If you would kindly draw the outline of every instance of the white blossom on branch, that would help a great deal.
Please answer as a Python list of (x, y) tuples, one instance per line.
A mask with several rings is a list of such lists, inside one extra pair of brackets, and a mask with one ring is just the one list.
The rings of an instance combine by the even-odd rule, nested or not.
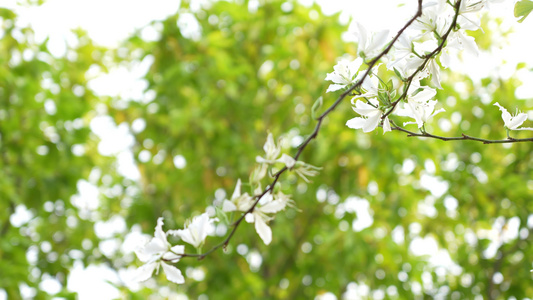
[(513, 117), (504, 107), (502, 107), (497, 101), (494, 105), (499, 107), (499, 108), (502, 113), (502, 120), (503, 118), (505, 128), (509, 130), (529, 130), (533, 131), (533, 128), (527, 127), (518, 128), (527, 120), (528, 117), (526, 113), (522, 113), (517, 110), (517, 111)]
[(169, 230), (167, 233), (171, 235), (180, 237), (183, 241), (190, 244), (196, 248), (200, 248), (204, 243), (207, 236), (210, 228), (214, 222), (218, 221), (218, 219), (209, 217), (208, 213), (204, 213), (199, 216), (194, 217), (188, 224), (186, 223), (185, 229), (177, 230)]
[(326, 92), (330, 92), (339, 90), (353, 83), (357, 80), (356, 75), (363, 62), (363, 58), (358, 58), (350, 62), (351, 61), (346, 60), (342, 60), (337, 63), (334, 67), (334, 72), (328, 73), (325, 79), (334, 82), (328, 88)]
[[(354, 107), (352, 107), (355, 112), (362, 116), (360, 117), (356, 117), (351, 119), (346, 122), (346, 126), (353, 129), (363, 129), (363, 132), (367, 133), (373, 131), (379, 124), (384, 113), (379, 107), (379, 101), (375, 98), (371, 98), (373, 99), (369, 99), (370, 104), (359, 100), (356, 102)], [(391, 130), (389, 120), (386, 116), (383, 121), (383, 125), (384, 133)]]
[(155, 270), (157, 275), (159, 271), (159, 267), (162, 267), (168, 280), (175, 283), (180, 284), (184, 283), (184, 277), (179, 269), (166, 262), (177, 263), (181, 257), (181, 254), (184, 254), (184, 245), (179, 245), (173, 246), (168, 242), (166, 233), (162, 230), (163, 222), (163, 218), (158, 218), (153, 238), (146, 244), (142, 247), (138, 248), (135, 252), (141, 262), (146, 263), (135, 271), (134, 281), (144, 281), (150, 278)]

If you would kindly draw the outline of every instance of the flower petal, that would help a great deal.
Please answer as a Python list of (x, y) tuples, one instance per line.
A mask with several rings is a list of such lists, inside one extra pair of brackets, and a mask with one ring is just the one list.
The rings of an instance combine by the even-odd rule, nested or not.
[(222, 206), (222, 210), (225, 212), (229, 212), (236, 211), (237, 209), (236, 205), (232, 202), (228, 200), (224, 200)]
[(156, 224), (155, 230), (154, 237), (160, 240), (166, 244), (167, 242), (166, 234), (165, 233), (162, 229), (163, 223), (164, 225), (163, 219), (161, 216), (157, 221), (157, 226)]
[(516, 130), (523, 122), (527, 120), (527, 114), (523, 113), (520, 113), (516, 115), (517, 116), (511, 118), (507, 127), (512, 130)]
[(284, 209), (285, 208), (287, 203), (285, 201), (279, 200), (274, 200), (258, 208), (261, 212), (266, 213), (276, 213)]
[(327, 90), (326, 93), (329, 92), (331, 92), (339, 90), (345, 87), (347, 85), (339, 84), (330, 84), (330, 85)]
[(380, 110), (371, 105), (360, 100), (358, 100), (355, 107), (352, 107), (353, 110), (357, 113), (363, 116), (368, 116)]
[(364, 126), (363, 127), (363, 132), (367, 133), (373, 131), (378, 125), (381, 119), (382, 112), (380, 111), (372, 115), (370, 115), (366, 121)]
[(175, 267), (162, 262), (161, 265), (165, 273), (168, 280), (175, 283), (179, 284), (183, 284), (185, 281), (183, 276), (181, 272), (178, 268)]
[(166, 235), (165, 237), (165, 241), (160, 240), (162, 239), (157, 238), (153, 238), (142, 248), (138, 251), (148, 255), (155, 255), (160, 254), (163, 252), (167, 251), (168, 247), (168, 243), (166, 241)]
[(388, 29), (383, 31), (377, 32), (372, 38), (372, 42), (370, 46), (369, 46), (367, 50), (369, 53), (367, 54), (371, 54), (373, 51), (377, 50), (381, 50), (378, 48), (381, 48), (385, 43), (388, 37), (389, 33)]
[(282, 154), (281, 158), (277, 159), (279, 160), (277, 161), (285, 164), (287, 168), (291, 169), (295, 164), (296, 162), (294, 158), (286, 154)]
[(363, 63), (363, 59), (360, 57), (358, 57), (358, 58), (348, 64), (348, 68), (350, 73), (351, 78), (350, 79), (355, 75)]
[(360, 117), (356, 117), (356, 118), (351, 119), (346, 122), (346, 126), (353, 129), (362, 129), (366, 121), (366, 119)]
[(135, 270), (134, 273), (132, 280), (137, 282), (144, 281), (150, 278), (158, 265), (159, 262), (153, 262), (144, 265)]
[(239, 197), (240, 197), (241, 193), (241, 181), (242, 180), (238, 179), (234, 192), (231, 198), (233, 200)]
[(436, 90), (432, 88), (426, 87), (422, 87), (423, 90), (419, 92), (415, 95), (411, 97), (412, 100), (416, 102), (423, 103), (425, 103), (436, 95)]
[(384, 118), (383, 123), (383, 127), (384, 135), (387, 131), (388, 132), (392, 131), (389, 119), (388, 120), (388, 116)]
[(326, 80), (331, 81), (335, 83), (345, 83), (345, 79), (336, 72), (331, 72), (333, 73), (328, 73), (325, 79)]
[(266, 223), (260, 215), (254, 214), (255, 220), (255, 228), (258, 234), (265, 244), (265, 245), (269, 245), (271, 243), (272, 239), (272, 232), (270, 228)]
[(510, 129), (510, 127), (509, 125), (512, 117), (510, 113), (502, 106), (497, 102), (493, 104), (499, 107), (499, 109), (502, 113), (502, 118), (504, 122), (505, 126), (506, 127)]

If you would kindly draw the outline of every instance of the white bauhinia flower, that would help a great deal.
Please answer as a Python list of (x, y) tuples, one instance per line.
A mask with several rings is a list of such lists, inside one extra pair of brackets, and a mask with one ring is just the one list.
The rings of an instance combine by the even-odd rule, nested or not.
[(265, 245), (269, 245), (272, 240), (272, 233), (271, 229), (267, 223), (274, 218), (266, 214), (274, 214), (279, 212), (285, 209), (287, 205), (289, 205), (290, 201), (289, 197), (279, 192), (275, 195), (269, 194), (264, 195), (259, 201), (259, 205), (254, 208), (253, 212), (246, 216), (246, 221), (250, 223), (254, 223), (256, 231), (265, 244)]
[(485, 7), (487, 3), (486, 0), (462, 0), (460, 5), (459, 12), (459, 16), (457, 22), (460, 28), (468, 30), (476, 30), (480, 28), (480, 20), (479, 16), (475, 15)]
[(358, 29), (356, 35), (358, 39), (358, 54), (366, 58), (371, 58), (378, 54), (382, 49), (386, 43), (389, 35), (389, 31), (387, 30), (376, 32), (369, 33), (367, 29), (361, 24), (357, 22), (356, 24)]
[(282, 155), (277, 161), (281, 163), (285, 164), (288, 169), (292, 169), (294, 166), (296, 162), (296, 160), (292, 157), (286, 154), (282, 154)]
[(281, 153), (281, 149), (280, 145), (276, 145), (274, 141), (273, 134), (269, 133), (266, 141), (263, 147), (265, 153), (265, 157), (256, 156), (256, 162), (261, 164), (254, 170), (252, 178), (254, 182), (259, 181), (266, 175), (269, 165), (278, 162), (278, 159)]
[(183, 241), (190, 244), (196, 248), (198, 248), (202, 246), (208, 234), (209, 230), (214, 222), (219, 220), (216, 218), (210, 218), (207, 212), (195, 217), (194, 217), (190, 223), (186, 224), (185, 229), (177, 230), (172, 230), (168, 231), (168, 234), (180, 237)]
[(318, 167), (299, 161), (293, 169), (296, 174), (302, 178), (305, 182), (310, 183), (310, 180), (306, 177), (313, 177), (317, 175), (321, 169), (322, 168)]
[[(353, 129), (362, 129), (365, 133), (373, 131), (379, 124), (384, 113), (379, 107), (379, 103), (376, 98), (371, 98), (373, 99), (369, 99), (370, 104), (359, 100), (355, 103), (355, 107), (352, 107), (355, 112), (362, 116), (351, 119), (346, 122), (346, 126)], [(383, 124), (384, 133), (390, 131), (391, 128), (388, 117), (384, 117)]]
[(267, 140), (264, 145), (263, 148), (265, 152), (265, 156), (264, 158), (259, 156), (256, 157), (256, 161), (259, 163), (263, 163), (270, 164), (275, 163), (280, 154), (281, 150), (281, 147), (276, 145), (274, 141), (273, 135), (269, 132), (267, 139)]
[[(405, 74), (411, 74), (417, 70), (422, 64), (427, 63), (426, 64), (425, 68), (416, 75), (414, 79), (418, 81), (422, 79), (431, 75), (431, 81), (437, 88), (442, 89), (440, 82), (440, 68), (434, 57), (430, 59), (426, 63), (426, 59), (418, 57), (413, 55), (407, 58), (405, 64), (401, 65), (401, 72)], [(414, 43), (415, 51), (427, 55), (433, 52), (438, 46), (438, 42), (433, 38), (421, 43)]]
[(417, 103), (410, 105), (412, 112), (409, 116), (415, 118), (416, 122), (404, 122), (403, 126), (410, 124), (417, 124), (419, 129), (420, 128), (432, 118), (441, 112), (446, 111), (442, 108), (435, 111), (435, 107), (438, 101), (434, 100), (430, 100), (425, 103)]
[[(379, 90), (379, 80), (378, 76), (370, 75), (366, 77), (361, 85), (362, 88), (365, 92), (363, 94), (355, 96), (351, 101), (352, 105), (355, 105), (355, 101), (356, 99), (365, 98), (374, 98), (378, 96)], [(376, 68), (376, 70), (379, 66), (379, 64)]]
[(413, 38), (408, 36), (406, 33), (403, 33), (398, 39), (396, 43), (393, 46), (393, 51), (392, 55), (389, 55), (389, 60), (387, 63), (387, 68), (391, 71), (398, 62), (412, 54), (413, 44)]
[(409, 27), (411, 29), (423, 31), (423, 35), (428, 33), (435, 32), (441, 36), (446, 32), (450, 19), (451, 15), (447, 11), (447, 6), (445, 0), (441, 0), (437, 1), (429, 2), (424, 5), (422, 17), (417, 18), (416, 22)]
[[(267, 223), (274, 217), (267, 215), (270, 214), (274, 214), (284, 209), (289, 205), (291, 201), (289, 197), (280, 192), (274, 195), (269, 192), (261, 197), (251, 213), (247, 213), (245, 220), (249, 223), (254, 223), (256, 231), (265, 244), (268, 245), (272, 240), (272, 232)], [(224, 200), (223, 205), (223, 211), (228, 212), (235, 211), (248, 212), (255, 203), (257, 198), (251, 197), (246, 193), (241, 195), (241, 183), (239, 179), (231, 200)], [(258, 186), (255, 192), (256, 195), (260, 195), (262, 192), (261, 186)]]
[[(421, 128), (428, 119), (433, 116), (437, 113), (441, 112), (440, 110), (434, 114), (426, 112), (430, 109), (429, 101), (436, 95), (436, 90), (427, 86), (421, 87), (419, 82), (413, 81), (408, 91), (407, 104), (411, 110), (412, 114), (410, 116), (414, 118), (419, 129)], [(434, 103), (431, 110), (432, 112), (434, 108)]]
[(184, 283), (184, 278), (180, 270), (165, 262), (170, 262), (174, 263), (178, 262), (184, 252), (184, 246), (182, 245), (172, 246), (167, 240), (167, 236), (162, 229), (163, 223), (163, 218), (158, 218), (157, 224), (155, 228), (154, 237), (146, 244), (135, 251), (139, 259), (145, 264), (136, 270), (134, 280), (139, 281), (144, 281), (151, 277), (154, 271), (158, 272), (160, 266), (162, 267), (168, 280), (175, 283), (180, 284)]
[(464, 30), (458, 30), (456, 31), (452, 31), (449, 36), (447, 45), (441, 53), (440, 57), (440, 61), (443, 67), (448, 68), (451, 62), (452, 53), (455, 53), (460, 50), (464, 50), (467, 54), (475, 56), (479, 56), (479, 50), (474, 38), (470, 36), (468, 36)]
[[(409, 77), (413, 75), (418, 69), (421, 65), (425, 63), (425, 59), (418, 57), (414, 55), (409, 55), (405, 60), (398, 64), (395, 68), (405, 77)], [(413, 80), (418, 81), (423, 79), (431, 75), (433, 83), (438, 87), (440, 87), (440, 71), (434, 59), (432, 57), (428, 62), (424, 69), (420, 71), (414, 76)]]
[(222, 205), (222, 209), (224, 212), (241, 211), (245, 211), (249, 209), (253, 203), (253, 198), (247, 193), (241, 194), (241, 181), (242, 180), (238, 179), (234, 192), (230, 200), (224, 200)]
[(358, 58), (352, 61), (344, 60), (339, 61), (334, 67), (334, 72), (328, 73), (325, 79), (334, 82), (328, 88), (326, 92), (330, 92), (339, 90), (353, 83), (357, 80), (356, 75), (363, 62), (362, 58)]
[(464, 49), (467, 53), (468, 53), (472, 55), (477, 56), (479, 55), (479, 50), (474, 37), (467, 35), (465, 31), (463, 30), (459, 30), (457, 31), (453, 31), (450, 35), (451, 40), (452, 38), (452, 45), (448, 44), (448, 46), (453, 47), (456, 43), (458, 48), (462, 50)]
[(503, 118), (505, 128), (509, 130), (532, 130), (533, 132), (533, 128), (525, 127), (519, 128), (519, 126), (521, 126), (523, 122), (527, 120), (528, 117), (526, 113), (522, 113), (517, 110), (517, 113), (513, 116), (503, 107), (497, 102), (493, 104), (499, 107), (499, 108), (502, 113), (502, 120)]

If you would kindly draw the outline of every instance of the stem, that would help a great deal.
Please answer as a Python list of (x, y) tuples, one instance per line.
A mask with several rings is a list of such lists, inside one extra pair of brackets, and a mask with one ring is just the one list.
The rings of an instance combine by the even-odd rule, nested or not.
[(500, 140), (492, 140), (469, 136), (465, 134), (462, 134), (461, 137), (447, 137), (430, 134), (426, 132), (418, 133), (408, 130), (402, 127), (396, 126), (393, 122), (392, 130), (397, 130), (402, 132), (407, 133), (407, 137), (413, 137), (432, 138), (447, 141), (468, 140), (480, 142), (484, 144), (499, 144), (508, 143), (529, 142), (533, 142), (533, 138), (517, 139), (509, 137), (508, 139)]

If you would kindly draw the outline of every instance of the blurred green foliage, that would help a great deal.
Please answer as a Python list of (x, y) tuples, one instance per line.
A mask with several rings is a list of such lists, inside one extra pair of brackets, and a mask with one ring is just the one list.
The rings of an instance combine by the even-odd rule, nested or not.
[[(74, 262), (105, 264), (118, 271), (135, 262), (131, 253), (102, 254), (99, 245), (105, 238), (95, 235), (95, 223), (118, 215), (125, 219), (129, 228), (139, 223), (145, 233), (152, 235), (157, 217), (165, 216), (165, 229), (180, 228), (188, 218), (203, 212), (221, 193), (230, 196), (238, 178), (246, 180), (269, 132), (296, 141), (312, 131), (311, 105), (326, 91), (325, 76), (342, 54), (355, 55), (356, 46), (340, 39), (347, 26), (339, 24), (338, 15), (324, 16), (318, 6), (305, 7), (293, 1), (261, 1), (257, 9), (247, 1), (219, 1), (194, 10), (185, 1), (176, 15), (149, 25), (161, 31), (157, 42), (143, 41), (140, 33), (130, 38), (119, 50), (109, 50), (94, 46), (81, 30), (77, 32), (80, 43), (63, 58), (51, 57), (45, 44), (35, 44), (30, 29), (16, 29), (14, 13), (2, 9), (4, 37), (0, 41), (0, 286), (11, 299), (19, 299), (21, 282), (35, 289), (37, 299), (52, 298), (38, 287), (46, 276), (54, 277), (64, 286), (58, 297), (75, 298), (66, 288), (68, 274)], [(280, 213), (272, 223), (273, 243), (265, 247), (252, 226), (243, 224), (225, 251), (217, 251), (203, 260), (183, 259), (177, 265), (187, 276), (184, 286), (167, 282), (163, 275), (156, 276), (159, 286), (195, 299), (204, 294), (211, 299), (308, 299), (329, 292), (341, 297), (355, 294), (362, 298), (420, 299), (440, 297), (454, 299), (527, 297), (533, 294), (531, 279), (532, 235), (533, 156), (531, 144), (488, 145), (472, 142), (449, 142), (409, 138), (398, 132), (365, 134), (343, 126), (354, 114), (347, 101), (326, 119), (318, 137), (301, 156), (304, 161), (324, 168), (308, 185), (290, 174), (281, 181), (284, 191), (291, 192), (297, 208)], [(514, 91), (521, 83), (514, 77), (507, 79), (491, 77), (478, 82), (449, 72), (438, 97), (448, 111), (426, 128), (431, 133), (453, 136), (463, 133), (484, 138), (505, 138), (500, 112), (490, 104), (496, 101), (509, 108), (517, 104), (523, 111), (533, 109), (533, 100), (517, 101)], [(138, 182), (123, 178), (116, 170), (116, 159), (98, 154), (98, 140), (88, 127), (92, 119), (106, 111), (117, 124), (130, 124), (144, 119), (145, 129), (133, 133), (135, 140), (132, 150), (141, 176)], [(144, 60), (154, 60), (145, 78), (148, 83), (144, 100), (97, 97), (87, 87), (87, 71), (93, 66), (103, 68)], [(415, 255), (412, 251), (420, 237), (432, 237), (449, 255), (454, 264)], [(98, 187), (100, 204), (96, 210), (88, 212), (74, 203), (79, 189), (87, 180)], [(116, 283), (124, 298), (139, 299), (165, 293), (150, 284), (136, 292)], [(9, 219), (19, 205), (24, 205), (33, 215), (31, 222), (15, 227)], [(198, 22), (199, 34), (185, 30), (181, 18)], [(373, 222), (359, 229), (367, 206)], [(491, 37), (487, 28), (484, 35), (475, 33), (480, 44)], [(194, 270), (203, 270), (206, 278), (191, 279)], [(439, 192), (429, 191), (427, 181), (444, 188)], [(323, 97), (325, 108), (335, 100), (334, 94)], [(203, 249), (215, 245), (220, 237), (211, 237)], [(252, 256), (261, 258), (260, 267), (253, 267)], [(528, 132), (517, 132), (516, 137), (526, 137)], [(124, 239), (124, 234), (117, 234), (113, 238)]]

